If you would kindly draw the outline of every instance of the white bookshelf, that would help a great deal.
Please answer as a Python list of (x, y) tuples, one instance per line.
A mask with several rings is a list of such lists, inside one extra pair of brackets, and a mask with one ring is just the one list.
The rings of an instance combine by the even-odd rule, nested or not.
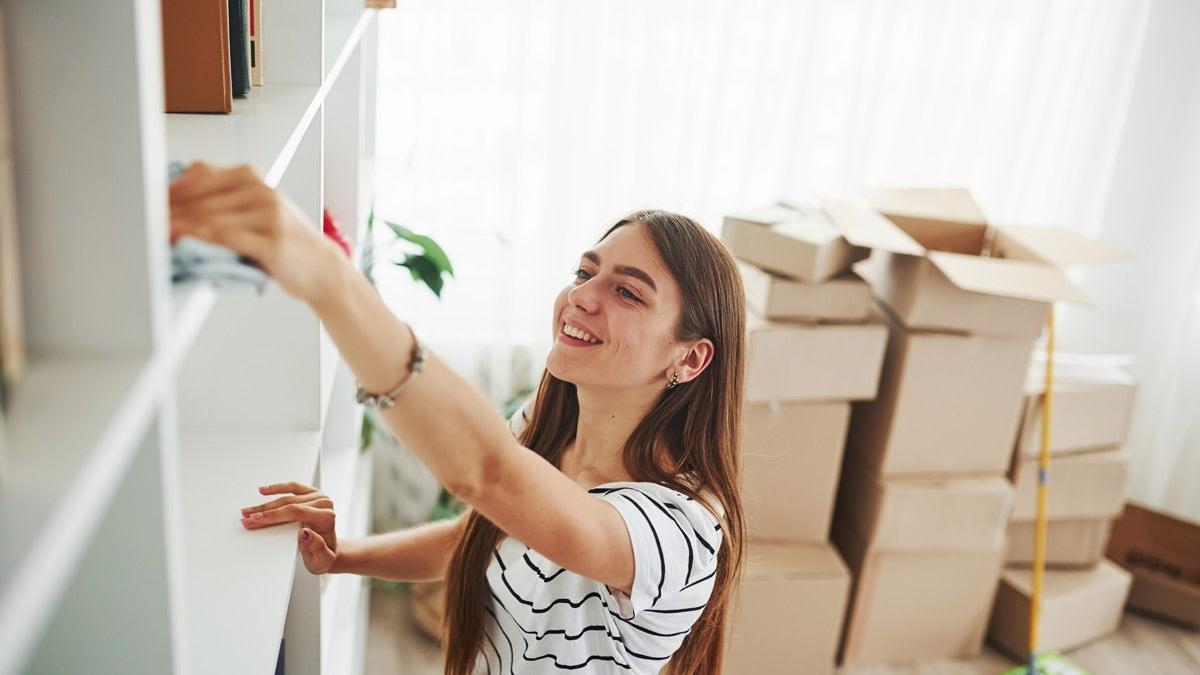
[(241, 528), (238, 508), (265, 500), (256, 486), (292, 480), (318, 485), (335, 499), (340, 537), (368, 532), (372, 462), (358, 448), (362, 409), (353, 402), (353, 378), (312, 312), (271, 285), (264, 294), (199, 286), (173, 287), (170, 278), (165, 168), (170, 160), (252, 165), (268, 184), (282, 189), (320, 228), (322, 209), (331, 209), (352, 241), (361, 242), (371, 195), (377, 41), (375, 11), (362, 9), (362, 0), (263, 0), (264, 80), (227, 115), (163, 114), (160, 0), (120, 2), (4, 0), (29, 366), (0, 427), (9, 456), (9, 479), (0, 496), (0, 673), (272, 673), (283, 643), (286, 673), (361, 673), (365, 646), (368, 591), (360, 576), (310, 576), (298, 559), (295, 524), (254, 531)]

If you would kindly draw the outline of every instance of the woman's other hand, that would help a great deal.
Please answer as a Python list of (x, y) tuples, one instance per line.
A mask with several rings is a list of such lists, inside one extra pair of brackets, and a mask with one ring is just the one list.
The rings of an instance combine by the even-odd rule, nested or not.
[(340, 250), (284, 195), (265, 184), (249, 165), (221, 167), (195, 161), (169, 186), (171, 241), (185, 235), (223, 246), (252, 259), (289, 294), (310, 304), (317, 304), (332, 292), (347, 260)]
[(296, 521), (301, 527), (297, 534), (299, 549), (306, 567), (313, 574), (323, 574), (331, 571), (337, 559), (337, 540), (335, 530), (335, 516), (333, 502), (328, 496), (313, 487), (293, 482), (262, 486), (258, 490), (265, 495), (285, 495), (266, 503), (242, 509), (242, 525), (247, 529), (256, 529)]

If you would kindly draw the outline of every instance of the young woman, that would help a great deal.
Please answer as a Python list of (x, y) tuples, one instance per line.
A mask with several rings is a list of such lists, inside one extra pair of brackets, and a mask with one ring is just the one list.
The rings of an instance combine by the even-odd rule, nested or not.
[(242, 510), (243, 526), (252, 529), (298, 521), (298, 548), (310, 573), (352, 573), (394, 580), (446, 580), (446, 674), (555, 672), (711, 674), (720, 672), (727, 604), (739, 572), (744, 534), (738, 483), (739, 416), (742, 396), (745, 316), (741, 281), (731, 257), (719, 241), (687, 217), (660, 211), (638, 211), (617, 222), (581, 260), (554, 304), (551, 322), (554, 340), (537, 393), (507, 425), (485, 398), (431, 352), (422, 352), (409, 328), (394, 316), (341, 252), (283, 196), (263, 184), (249, 167), (223, 168), (195, 163), (170, 187), (172, 237), (191, 236), (221, 244), (255, 260), (289, 293), (317, 312), (366, 394), (393, 393), (394, 406), (380, 410), (383, 421), (469, 509), (458, 519), (360, 539), (337, 541), (330, 498), (312, 487), (290, 482), (259, 489), (278, 498)]

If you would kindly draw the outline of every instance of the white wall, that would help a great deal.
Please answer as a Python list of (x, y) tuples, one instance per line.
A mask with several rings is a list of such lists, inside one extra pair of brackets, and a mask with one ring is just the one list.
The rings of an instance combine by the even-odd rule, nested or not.
[(1135, 355), (1141, 388), (1128, 447), (1134, 455), (1132, 497), (1200, 520), (1200, 244), (1200, 40), (1200, 3), (1193, 0), (1156, 0), (1152, 6), (1100, 236), (1133, 252), (1136, 259), (1084, 274), (1082, 283), (1097, 301), (1096, 308), (1062, 311), (1063, 348), (1087, 351), (1129, 353)]

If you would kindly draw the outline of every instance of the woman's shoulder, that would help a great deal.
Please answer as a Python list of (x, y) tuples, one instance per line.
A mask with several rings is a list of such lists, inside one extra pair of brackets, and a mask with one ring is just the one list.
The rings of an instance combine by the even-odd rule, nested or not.
[(723, 517), (723, 509), (720, 503), (710, 491), (704, 490), (698, 491), (699, 500), (670, 486), (648, 481), (639, 481), (629, 480), (603, 483), (590, 489), (590, 493), (604, 497), (608, 496), (615, 497), (623, 491), (636, 491), (666, 509), (674, 511), (693, 521), (698, 525), (702, 524), (718, 531), (720, 522)]

